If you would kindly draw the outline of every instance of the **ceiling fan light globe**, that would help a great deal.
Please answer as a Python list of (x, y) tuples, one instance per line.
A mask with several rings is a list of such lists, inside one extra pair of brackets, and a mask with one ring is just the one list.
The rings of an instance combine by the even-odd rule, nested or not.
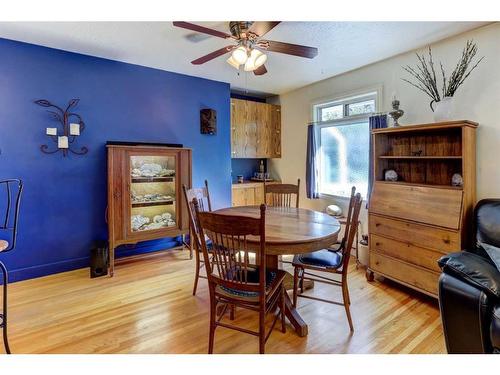
[(258, 50), (259, 54), (255, 59), (254, 65), (256, 69), (260, 67), (266, 63), (267, 59), (267, 55), (259, 51)]
[(246, 63), (245, 62), (244, 70), (247, 71), (253, 71), (255, 70), (265, 63), (267, 59), (267, 56), (260, 51), (255, 49), (253, 49)]
[(234, 60), (236, 62), (239, 64), (244, 64), (246, 63), (248, 59), (247, 52), (246, 48), (244, 46), (240, 46), (234, 50), (233, 51), (231, 56)]
[(227, 62), (227, 63), (236, 69), (239, 70), (240, 64), (234, 59), (232, 55), (226, 60)]

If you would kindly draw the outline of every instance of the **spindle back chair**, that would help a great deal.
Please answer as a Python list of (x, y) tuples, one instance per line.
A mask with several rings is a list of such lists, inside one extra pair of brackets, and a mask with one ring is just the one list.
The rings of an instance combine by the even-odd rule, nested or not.
[[(350, 258), (351, 252), (358, 227), (358, 223), (362, 200), (361, 196), (358, 192), (354, 197), (348, 214), (349, 218), (346, 228), (346, 244), (336, 251), (325, 249), (311, 253), (296, 255), (292, 262), (294, 269), (294, 279), (293, 302), (295, 307), (297, 303), (297, 297), (302, 297), (329, 303), (344, 306), (351, 331), (354, 331), (350, 310), (350, 299), (347, 281), (348, 266)], [(303, 288), (301, 288), (301, 294), (298, 293), (299, 284), (303, 285), (305, 279), (337, 286), (340, 286), (342, 290), (343, 302), (332, 301), (304, 294)], [(315, 272), (322, 272), (342, 275), (340, 280), (330, 278), (319, 275)], [(314, 273), (306, 271), (307, 270), (314, 271)]]
[(264, 184), (264, 190), (265, 200), (268, 206), (279, 207), (299, 207), (299, 201), (300, 179), (297, 180), (297, 185), (289, 184)]
[[(284, 294), (283, 280), (285, 276), (285, 272), (281, 270), (271, 270), (266, 268), (265, 243), (265, 205), (260, 205), (260, 218), (241, 216), (227, 215), (200, 211), (196, 200), (193, 200), (199, 227), (199, 238), (209, 237), (211, 244), (210, 253), (206, 243), (198, 240), (202, 247), (209, 284), (210, 302), (210, 322), (209, 353), (213, 353), (215, 329), (219, 326), (258, 336), (260, 354), (265, 352), (265, 344), (277, 321), (281, 316), (282, 330), (285, 333)], [(259, 313), (259, 332), (253, 331), (222, 322), (223, 315), (228, 306), (236, 306), (254, 311)], [(274, 306), (279, 306), (279, 311), (275, 316), (271, 327), (266, 335), (265, 320), (266, 314), (274, 311)], [(250, 249), (247, 240), (250, 236), (259, 238), (260, 242), (258, 249)], [(222, 312), (217, 319), (216, 313), (218, 304), (224, 304)]]
[(195, 276), (193, 291), (193, 295), (196, 295), (199, 278), (207, 278), (200, 273), (204, 265), (204, 261), (201, 255), (201, 247), (196, 244), (194, 233), (199, 231), (194, 220), (195, 213), (193, 203), (193, 199), (197, 200), (199, 209), (202, 211), (212, 211), (211, 203), (208, 185), (208, 181), (205, 179), (205, 186), (200, 188), (193, 188), (189, 189), (183, 184), (183, 189), (184, 195), (188, 209), (188, 215), (190, 220), (189, 233), (189, 243), (188, 245), (190, 253), (190, 259), (192, 259), (194, 249), (196, 265)]

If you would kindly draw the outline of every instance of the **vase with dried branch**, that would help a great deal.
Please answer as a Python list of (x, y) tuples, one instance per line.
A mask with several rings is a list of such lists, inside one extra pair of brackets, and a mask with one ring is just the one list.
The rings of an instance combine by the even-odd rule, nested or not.
[[(460, 58), (448, 79), (441, 61), (439, 67), (442, 81), (441, 91), (439, 88), (438, 76), (433, 59), (431, 47), (428, 47), (428, 60), (424, 54), (416, 54), (419, 63), (414, 67), (407, 65), (402, 68), (416, 80), (413, 82), (403, 77), (402, 80), (422, 91), (431, 98), (430, 107), (433, 112), (440, 112), (437, 117), (445, 118), (451, 115), (452, 103), (452, 99), (458, 89), (475, 69), (484, 58), (484, 56), (474, 62), (478, 49), (476, 44), (472, 40), (468, 40)], [(441, 105), (441, 108), (434, 108), (433, 104)]]

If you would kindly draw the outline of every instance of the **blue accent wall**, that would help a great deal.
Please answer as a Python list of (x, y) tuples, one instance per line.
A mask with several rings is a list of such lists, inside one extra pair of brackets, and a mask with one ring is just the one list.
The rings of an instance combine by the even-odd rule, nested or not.
[[(193, 149), (193, 185), (200, 186), (205, 178), (209, 180), (213, 202), (216, 207), (230, 206), (231, 196), (230, 119), (230, 89), (229, 84), (18, 42), (0, 38), (0, 178), (20, 178), (26, 183), (22, 200), (17, 248), (10, 253), (0, 254), (0, 258), (7, 266), (13, 281), (88, 266), (89, 250), (93, 240), (107, 237), (107, 228), (104, 217), (106, 204), (107, 174), (105, 141), (111, 140), (179, 143)], [(86, 128), (75, 145), (89, 147), (89, 153), (83, 156), (70, 155), (64, 158), (62, 153), (47, 156), (40, 151), (40, 145), (52, 142), (45, 134), (46, 127), (55, 126), (45, 109), (32, 103), (37, 99), (46, 99), (63, 107), (71, 98), (79, 98), (80, 102), (76, 110), (84, 119)], [(200, 134), (200, 112), (203, 107), (217, 110), (217, 134), (213, 136)], [(127, 247), (122, 253), (141, 252), (171, 247), (177, 243), (173, 238), (141, 244), (136, 248)]]

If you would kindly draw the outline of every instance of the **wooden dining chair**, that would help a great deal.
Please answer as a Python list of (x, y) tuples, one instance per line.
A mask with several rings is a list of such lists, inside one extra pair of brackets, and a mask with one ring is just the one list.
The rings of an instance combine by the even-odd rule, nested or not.
[[(268, 206), (277, 207), (294, 207), (299, 208), (299, 201), (300, 179), (297, 180), (297, 185), (289, 184), (264, 184), (264, 200)], [(282, 263), (291, 264), (290, 261), (283, 260), (283, 256), (279, 256), (279, 262)]]
[(268, 206), (279, 207), (299, 207), (299, 201), (300, 179), (297, 180), (297, 185), (289, 184), (264, 184), (264, 195), (265, 201)]
[[(210, 197), (207, 180), (205, 180), (205, 186), (201, 188), (194, 188), (188, 189), (184, 184), (183, 187), (184, 197), (185, 197), (188, 209), (188, 213), (190, 222), (189, 229), (189, 243), (190, 259), (193, 259), (193, 251), (194, 249), (196, 265), (195, 276), (193, 291), (193, 295), (196, 295), (199, 278), (207, 278), (202, 275), (200, 271), (204, 266), (204, 261), (201, 252), (201, 248), (194, 240), (194, 233), (198, 233), (199, 231), (195, 224), (194, 216), (195, 214), (194, 207), (192, 204), (193, 199), (197, 200), (199, 209), (202, 211), (210, 211), (212, 210)], [(208, 245), (210, 249), (210, 242)]]
[[(209, 354), (213, 353), (215, 329), (219, 326), (236, 330), (259, 337), (259, 351), (262, 355), (265, 351), (265, 345), (278, 319), (281, 318), (281, 331), (286, 333), (285, 320), (285, 290), (283, 284), (286, 272), (281, 270), (266, 268), (265, 244), (265, 205), (260, 205), (260, 217), (256, 218), (244, 216), (227, 215), (200, 211), (196, 200), (192, 200), (198, 222), (200, 243), (203, 251), (209, 284), (210, 304), (210, 315)], [(254, 331), (221, 321), (228, 306), (235, 306), (257, 312), (259, 316), (259, 331)], [(248, 248), (247, 236), (260, 238), (260, 245), (257, 250)], [(274, 317), (271, 327), (266, 334), (265, 319), (267, 314), (274, 314), (275, 307), (280, 307)], [(210, 253), (205, 241), (200, 241), (206, 235), (211, 240), (212, 246)], [(218, 305), (223, 306), (222, 312), (217, 316)], [(255, 252), (257, 256), (251, 258), (250, 254)]]
[[(347, 281), (348, 266), (352, 247), (356, 232), (358, 227), (357, 224), (362, 201), (361, 196), (358, 192), (354, 197), (350, 219), (348, 225), (346, 225), (347, 235), (345, 245), (337, 251), (333, 251), (329, 249), (325, 249), (309, 253), (296, 255), (292, 262), (294, 269), (294, 278), (293, 301), (295, 307), (297, 304), (297, 297), (302, 297), (329, 303), (344, 306), (349, 324), (351, 332), (354, 331), (350, 310), (350, 300)], [(303, 294), (303, 290), (298, 294), (299, 280), (302, 286), (305, 279), (337, 286), (340, 286), (342, 290), (343, 302), (328, 300)], [(319, 275), (315, 272), (318, 272), (341, 275), (340, 280)], [(314, 274), (308, 271), (314, 271)]]

